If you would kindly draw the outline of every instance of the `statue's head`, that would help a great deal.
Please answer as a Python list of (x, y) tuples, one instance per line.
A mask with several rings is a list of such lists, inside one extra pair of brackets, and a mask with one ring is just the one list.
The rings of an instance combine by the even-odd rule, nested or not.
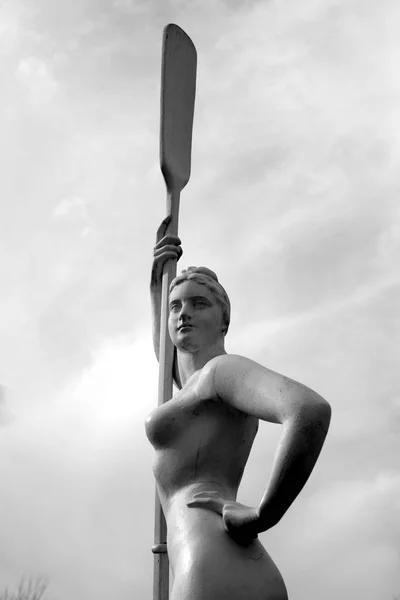
[[(203, 344), (212, 343), (218, 337), (223, 339), (228, 330), (230, 321), (230, 302), (226, 292), (219, 282), (216, 273), (205, 267), (190, 267), (185, 270), (172, 281), (169, 289), (170, 311), (169, 325), (171, 338), (177, 346), (179, 339), (177, 332), (179, 327), (182, 327), (182, 321), (194, 324), (193, 335), (201, 336)], [(188, 336), (191, 331), (187, 331)]]

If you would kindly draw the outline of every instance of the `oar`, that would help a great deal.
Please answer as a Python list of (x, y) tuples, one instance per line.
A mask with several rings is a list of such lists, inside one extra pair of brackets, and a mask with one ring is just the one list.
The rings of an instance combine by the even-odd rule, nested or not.
[[(191, 40), (181, 28), (173, 24), (169, 24), (164, 28), (162, 56), (161, 98), (160, 155), (160, 164), (167, 188), (167, 215), (171, 215), (167, 233), (177, 236), (180, 193), (189, 180), (191, 164), (191, 146), (195, 95), (197, 55), (196, 50)], [(168, 333), (168, 295), (170, 283), (176, 274), (176, 260), (170, 259), (165, 263), (162, 281), (160, 333), (158, 406), (172, 398), (173, 346)], [(169, 592), (169, 565), (166, 544), (166, 523), (156, 491), (155, 518), (154, 561), (153, 600), (168, 600)]]

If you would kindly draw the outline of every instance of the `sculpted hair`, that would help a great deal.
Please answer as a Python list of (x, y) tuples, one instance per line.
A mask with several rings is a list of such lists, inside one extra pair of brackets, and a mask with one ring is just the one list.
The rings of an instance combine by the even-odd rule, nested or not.
[(229, 298), (225, 290), (219, 282), (216, 273), (205, 267), (197, 267), (191, 266), (187, 269), (182, 271), (170, 284), (169, 293), (170, 293), (176, 285), (190, 280), (205, 286), (211, 291), (215, 299), (222, 309), (222, 316), (224, 327), (224, 334), (225, 336), (229, 328), (231, 307)]

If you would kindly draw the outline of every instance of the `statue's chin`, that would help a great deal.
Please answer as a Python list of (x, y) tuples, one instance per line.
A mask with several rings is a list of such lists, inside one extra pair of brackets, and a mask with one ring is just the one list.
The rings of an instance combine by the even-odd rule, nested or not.
[[(179, 333), (173, 337), (173, 344), (179, 351), (189, 353), (195, 353), (201, 351), (210, 349), (220, 345), (220, 339), (217, 335), (208, 337), (201, 335), (197, 332), (191, 332)], [(222, 347), (223, 345), (223, 337), (222, 339)]]
[(187, 340), (176, 340), (174, 344), (179, 351), (184, 352), (192, 353), (197, 352), (199, 348), (198, 344), (195, 343), (190, 341), (191, 340), (185, 339)]

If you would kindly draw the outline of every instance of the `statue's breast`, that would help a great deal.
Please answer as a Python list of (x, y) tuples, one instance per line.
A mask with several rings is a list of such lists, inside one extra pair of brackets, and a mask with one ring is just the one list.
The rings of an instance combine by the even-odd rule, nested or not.
[(206, 398), (204, 395), (204, 389), (199, 390), (198, 378), (194, 378), (185, 388), (179, 391), (171, 400), (156, 408), (148, 415), (145, 421), (145, 426), (147, 437), (156, 450), (168, 446), (175, 440), (185, 431), (187, 430), (193, 420), (206, 410), (206, 406), (213, 402), (213, 398)]
[(157, 449), (163, 447), (168, 446), (184, 427), (183, 419), (184, 415), (177, 404), (174, 398), (153, 410), (146, 418), (145, 423), (146, 434), (151, 444)]

